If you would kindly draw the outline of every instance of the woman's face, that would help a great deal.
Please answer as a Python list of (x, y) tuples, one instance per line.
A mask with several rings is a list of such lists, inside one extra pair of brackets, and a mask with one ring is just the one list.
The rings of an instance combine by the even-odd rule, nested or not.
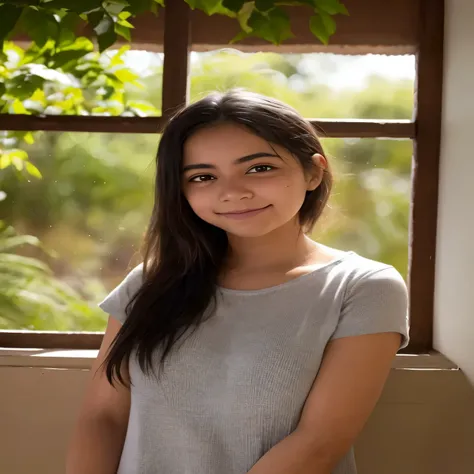
[[(242, 237), (255, 237), (267, 234), (296, 218), (305, 198), (305, 193), (316, 188), (320, 184), (322, 172), (317, 166), (313, 176), (306, 176), (300, 163), (285, 149), (275, 145), (270, 146), (265, 140), (253, 134), (244, 127), (232, 124), (220, 124), (197, 131), (186, 141), (184, 148), (182, 184), (183, 192), (193, 210), (201, 219), (231, 234)], [(320, 159), (325, 160), (319, 154), (313, 157), (317, 165)], [(254, 211), (247, 213), (235, 214), (243, 211)]]

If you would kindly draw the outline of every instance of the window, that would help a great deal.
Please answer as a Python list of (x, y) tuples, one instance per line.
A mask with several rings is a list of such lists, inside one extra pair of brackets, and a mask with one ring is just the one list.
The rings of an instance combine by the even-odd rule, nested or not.
[[(307, 17), (302, 9), (295, 10), (295, 31), (302, 32), (279, 49), (276, 56), (271, 46), (259, 40), (246, 39), (237, 47), (245, 53), (261, 52), (260, 56), (238, 56), (249, 64), (256, 60), (270, 66), (263, 77), (276, 88), (283, 78), (276, 69), (283, 53), (293, 61), (299, 55), (301, 72), (317, 57), (326, 59), (333, 54), (403, 54), (406, 61), (416, 60), (416, 76), (409, 78), (399, 105), (408, 100), (409, 107), (391, 107), (391, 116), (381, 112), (380, 101), (365, 109), (357, 104), (340, 114), (333, 113), (331, 105), (304, 109), (304, 113), (323, 134), (323, 144), (334, 158), (338, 181), (332, 212), (346, 214), (346, 227), (341, 231), (329, 212), (322, 239), (395, 264), (406, 277), (410, 287), (411, 337), (410, 352), (425, 352), (432, 348), (432, 325), (441, 108), (443, 35), (443, 0), (396, 1), (382, 5), (363, 0), (352, 5), (351, 16), (340, 20), (338, 30), (329, 47), (322, 47), (306, 30)], [(138, 186), (147, 186), (146, 161), (154, 158), (160, 125), (175, 108), (205, 92), (205, 87), (199, 83), (199, 62), (205, 55), (218, 62), (231, 53), (215, 52), (226, 47), (238, 28), (231, 19), (217, 16), (208, 17), (197, 11), (191, 12), (184, 2), (169, 2), (164, 15), (160, 15), (156, 24), (148, 20), (137, 20), (135, 40), (153, 51), (153, 37), (163, 44), (163, 56), (156, 52), (153, 57), (164, 60), (150, 80), (161, 94), (162, 102), (152, 104), (161, 110), (160, 115), (143, 113), (132, 116), (64, 116), (0, 115), (0, 129), (11, 134), (41, 130), (28, 152), (46, 159), (44, 152), (52, 142), (56, 155), (71, 156), (63, 166), (78, 170), (74, 179), (89, 179), (90, 188), (100, 195), (103, 206), (84, 216), (80, 207), (63, 207), (72, 229), (92, 230), (90, 241), (86, 236), (81, 245), (90, 256), (80, 271), (101, 273), (99, 261), (106, 261), (113, 246), (117, 250), (122, 235), (126, 235), (125, 254), (122, 261), (121, 277), (139, 239), (133, 228), (141, 225), (151, 201), (137, 191)], [(126, 187), (144, 212), (135, 213), (123, 203), (124, 214), (111, 213), (112, 226), (125, 228), (124, 234), (114, 236), (99, 223), (118, 190), (84, 175), (80, 160), (94, 160), (96, 177), (104, 167), (117, 178), (123, 167), (131, 166), (131, 181), (119, 184)], [(0, 345), (8, 347), (53, 347), (98, 348), (102, 333), (76, 332), (65, 334), (0, 330)], [(358, 203), (342, 194), (362, 185), (363, 193), (356, 194), (371, 206), (373, 217), (369, 222), (353, 209)], [(45, 192), (73, 194), (81, 206), (90, 196), (81, 195), (80, 186), (71, 190), (71, 183), (61, 181)], [(131, 143), (140, 143), (139, 148), (143, 151), (139, 162), (127, 163), (126, 152)], [(103, 278), (87, 290), (96, 294), (118, 283), (113, 276), (110, 280)], [(293, 78), (293, 98), (300, 107), (308, 107), (301, 95), (301, 78)], [(386, 97), (390, 99), (394, 93), (389, 84), (374, 84), (384, 88)], [(21, 221), (17, 214), (2, 203), (2, 212)], [(337, 56), (348, 63), (368, 58), (353, 56)], [(22, 195), (23, 206), (38, 204)], [(239, 77), (252, 74), (252, 67), (247, 67)], [(414, 108), (408, 97), (415, 88)], [(45, 172), (46, 178), (54, 181), (54, 174)], [(45, 206), (38, 206), (38, 216), (45, 211)], [(89, 132), (86, 141), (78, 132)], [(106, 146), (107, 150), (97, 156), (98, 150)], [(97, 331), (93, 325), (85, 331)], [(51, 170), (59, 165), (50, 162)]]
[[(154, 163), (159, 137), (154, 134), (126, 135), (98, 133), (36, 132), (34, 143), (24, 148), (31, 162), (41, 170), (42, 178), (17, 179), (15, 167), (4, 169), (2, 189), (6, 196), (0, 203), (0, 215), (21, 236), (29, 235), (39, 239), (42, 245), (20, 245), (12, 247), (6, 252), (17, 257), (7, 266), (10, 277), (3, 287), (3, 304), (0, 316), (0, 328), (51, 331), (104, 331), (107, 316), (95, 305), (118, 282), (123, 271), (136, 256), (151, 211), (154, 188)], [(52, 269), (52, 275), (24, 260), (25, 256)], [(12, 232), (10, 242), (14, 241)]]
[(410, 120), (413, 114), (415, 67), (415, 55), (347, 55), (327, 53), (282, 54), (273, 52), (244, 53), (234, 49), (226, 48), (209, 52), (192, 52), (190, 56), (190, 100), (194, 101), (215, 90), (223, 91), (235, 87), (241, 87), (279, 99), (293, 106), (306, 118), (393, 119)]

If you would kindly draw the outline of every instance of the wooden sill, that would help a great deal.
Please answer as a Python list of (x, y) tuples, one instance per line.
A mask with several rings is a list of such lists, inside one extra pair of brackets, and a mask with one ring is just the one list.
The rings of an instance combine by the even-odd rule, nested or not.
[[(97, 356), (98, 350), (75, 350), (28, 348), (0, 348), (0, 367), (34, 367), (64, 369), (90, 369), (93, 361)], [(392, 370), (459, 370), (459, 367), (441, 354), (436, 352), (418, 355), (408, 354), (398, 354), (395, 359), (392, 366)]]

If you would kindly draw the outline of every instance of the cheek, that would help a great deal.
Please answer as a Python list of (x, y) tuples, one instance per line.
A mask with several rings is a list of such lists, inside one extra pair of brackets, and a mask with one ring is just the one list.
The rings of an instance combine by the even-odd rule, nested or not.
[(305, 197), (306, 189), (304, 180), (296, 176), (284, 176), (272, 183), (269, 190), (272, 194), (274, 199), (279, 203), (287, 207), (300, 206)]
[(183, 193), (188, 202), (190, 206), (197, 215), (201, 217), (209, 213), (210, 208), (209, 201), (210, 201), (209, 194), (202, 189), (199, 190), (195, 189), (189, 188), (183, 190)]

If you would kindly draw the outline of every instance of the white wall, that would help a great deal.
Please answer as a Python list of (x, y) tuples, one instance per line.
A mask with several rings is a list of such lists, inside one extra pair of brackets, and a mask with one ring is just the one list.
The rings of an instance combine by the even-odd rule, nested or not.
[(434, 347), (460, 366), (474, 385), (474, 152), (474, 56), (473, 52), (474, 40), (474, 0), (446, 0), (444, 80), (443, 115), (441, 156), (436, 281), (435, 304)]

